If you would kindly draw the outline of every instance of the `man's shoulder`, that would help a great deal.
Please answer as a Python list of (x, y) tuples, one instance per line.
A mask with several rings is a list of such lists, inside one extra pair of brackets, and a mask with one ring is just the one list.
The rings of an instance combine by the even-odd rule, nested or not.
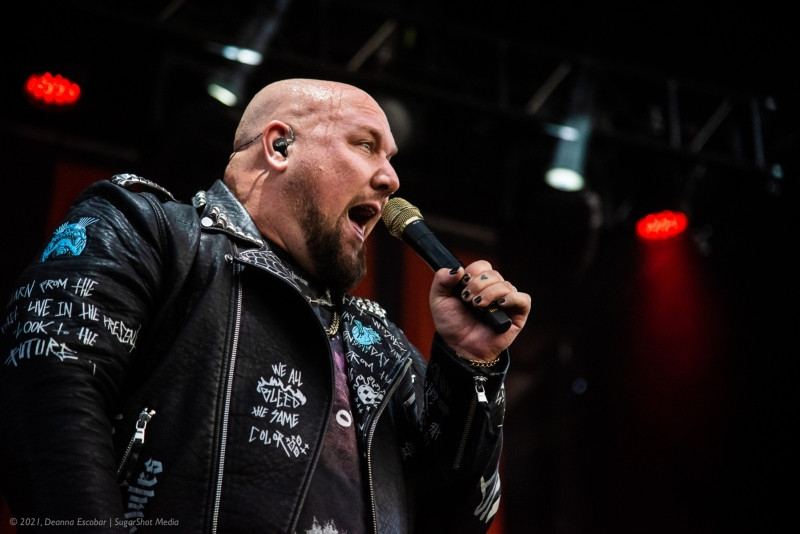
[[(184, 243), (196, 241), (200, 232), (197, 210), (192, 204), (180, 201), (166, 188), (153, 181), (134, 174), (116, 174), (109, 179), (97, 182), (83, 193), (81, 201), (94, 202), (98, 199), (108, 205), (111, 213), (116, 212), (138, 231), (158, 235), (162, 244), (180, 242)], [(104, 209), (101, 204), (95, 204), (95, 208), (98, 212)]]
[(176, 198), (170, 191), (153, 181), (134, 174), (125, 173), (114, 175), (110, 180), (111, 183), (132, 192), (148, 192), (154, 194), (162, 200), (169, 200), (175, 202), (179, 202)]

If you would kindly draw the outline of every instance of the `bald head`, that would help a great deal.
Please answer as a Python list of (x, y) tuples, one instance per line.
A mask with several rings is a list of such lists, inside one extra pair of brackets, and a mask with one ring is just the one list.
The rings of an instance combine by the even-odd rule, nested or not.
[(357, 96), (371, 98), (366, 92), (354, 86), (338, 82), (299, 78), (278, 81), (268, 85), (259, 91), (252, 99), (245, 110), (236, 131), (234, 142), (234, 149), (246, 143), (259, 134), (270, 120), (279, 120), (291, 125), (301, 127), (308, 124), (318, 124), (327, 119), (334, 119), (337, 112), (349, 97)]

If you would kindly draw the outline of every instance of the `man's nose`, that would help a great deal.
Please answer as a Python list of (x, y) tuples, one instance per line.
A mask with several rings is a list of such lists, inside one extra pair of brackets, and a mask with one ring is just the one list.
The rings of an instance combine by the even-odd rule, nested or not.
[(398, 190), (400, 185), (398, 176), (392, 165), (387, 160), (385, 164), (375, 175), (373, 181), (373, 187), (380, 190), (387, 190), (389, 194), (393, 194)]

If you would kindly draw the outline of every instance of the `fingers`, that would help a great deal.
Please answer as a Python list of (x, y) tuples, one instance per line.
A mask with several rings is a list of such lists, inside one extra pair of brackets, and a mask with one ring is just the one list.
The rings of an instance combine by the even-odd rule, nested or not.
[[(491, 359), (509, 346), (525, 325), (531, 308), (531, 296), (519, 291), (486, 261), (482, 260), (454, 270), (443, 268), (437, 271), (430, 291), (430, 303), (436, 329), (448, 345), (462, 354), (474, 356), (480, 359)], [(484, 309), (500, 308), (511, 321), (511, 325), (504, 321), (502, 330), (484, 322), (486, 316)]]
[(479, 261), (469, 265), (461, 279), (460, 297), (465, 302), (482, 308), (491, 304), (514, 306), (521, 300), (516, 296), (517, 292), (516, 287), (508, 281), (506, 281), (498, 271), (494, 270), (488, 262)]
[(513, 312), (515, 323), (523, 324), (525, 318), (530, 311), (531, 303), (530, 295), (519, 291), (485, 260), (479, 260), (464, 267), (451, 270), (441, 269), (436, 276), (439, 283), (432, 286), (432, 297), (446, 299), (455, 295), (469, 305), (480, 308), (492, 306), (497, 306)]

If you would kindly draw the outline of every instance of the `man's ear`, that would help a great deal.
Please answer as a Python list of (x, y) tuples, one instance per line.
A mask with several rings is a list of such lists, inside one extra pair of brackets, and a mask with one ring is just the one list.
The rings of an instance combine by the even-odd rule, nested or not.
[(262, 146), (270, 165), (279, 170), (285, 169), (290, 153), (290, 146), (294, 140), (293, 132), (290, 126), (280, 121), (271, 121), (265, 128), (262, 138)]

